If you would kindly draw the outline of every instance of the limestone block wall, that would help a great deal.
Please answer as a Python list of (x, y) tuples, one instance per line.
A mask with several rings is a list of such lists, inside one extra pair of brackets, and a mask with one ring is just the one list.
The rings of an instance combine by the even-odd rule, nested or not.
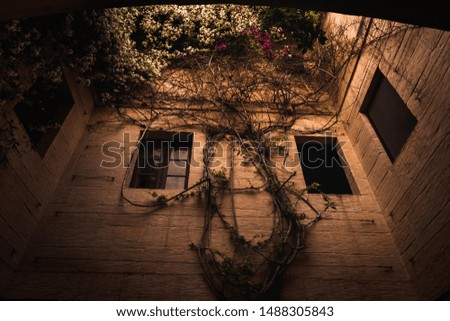
[[(132, 141), (137, 141), (141, 128), (123, 121), (109, 109), (97, 108), (92, 117), (65, 172), (21, 263), (3, 295), (7, 298), (134, 300), (211, 300), (215, 299), (204, 278), (196, 251), (190, 245), (199, 241), (203, 226), (206, 205), (204, 199), (192, 198), (160, 208), (133, 207), (121, 197), (121, 186), (127, 172), (125, 167), (107, 168), (99, 166), (105, 158), (101, 147), (114, 141), (123, 141), (124, 133), (129, 133)], [(307, 230), (307, 247), (290, 267), (284, 279), (281, 300), (412, 299), (417, 298), (387, 225), (354, 149), (342, 127), (337, 127), (331, 133), (340, 143), (349, 166), (349, 172), (358, 191), (353, 195), (330, 195), (336, 204), (337, 210), (327, 212), (323, 219)], [(240, 232), (248, 238), (258, 233), (268, 234), (271, 228), (272, 202), (269, 195), (263, 192), (239, 192), (234, 196)], [(298, 171), (292, 181), (300, 188), (305, 186), (294, 141), (295, 132), (289, 134), (289, 152), (291, 157), (286, 164), (289, 171)], [(233, 185), (237, 188), (248, 186), (249, 181), (258, 186), (258, 175), (252, 166), (235, 166)], [(225, 251), (230, 236), (214, 220), (212, 246)], [(124, 188), (125, 196), (134, 202), (149, 203), (153, 190)], [(320, 128), (328, 119), (308, 117), (300, 120), (292, 129), (301, 130)], [(177, 130), (177, 122), (165, 119), (151, 125), (154, 129)], [(226, 216), (231, 214), (230, 194), (224, 193), (220, 204)], [(194, 146), (206, 142), (201, 130), (184, 128), (183, 131), (192, 131), (194, 135)], [(189, 186), (201, 177), (203, 167), (191, 167)], [(224, 164), (231, 162), (231, 153), (226, 149), (214, 159)], [(201, 163), (202, 155), (201, 148), (196, 148), (192, 158)], [(310, 201), (319, 205), (323, 202), (320, 196), (310, 194)], [(160, 191), (170, 197), (175, 190)], [(237, 164), (242, 160), (236, 154), (233, 161)], [(123, 152), (125, 143), (116, 149)], [(125, 163), (132, 157), (128, 152)]]
[[(450, 115), (449, 111), (450, 85), (449, 63), (450, 55), (449, 32), (434, 29), (399, 26), (402, 30), (382, 40), (376, 41), (364, 52), (359, 61), (354, 60), (353, 67), (347, 70), (341, 89), (341, 97), (343, 101), (342, 117), (346, 125), (345, 130), (354, 147), (368, 180), (385, 218), (411, 279), (415, 282), (419, 294), (422, 299), (435, 299), (448, 292), (450, 285), (450, 257), (449, 253), (450, 247), (449, 231), (450, 227), (449, 193), (450, 173), (448, 160), (450, 156), (449, 141)], [(390, 160), (377, 135), (366, 116), (360, 110), (377, 68), (386, 77), (417, 120), (416, 126), (394, 162)], [(369, 32), (369, 39), (373, 40), (392, 24), (382, 20), (372, 20), (372, 28)], [(348, 19), (344, 16), (331, 15), (335, 17), (329, 20), (330, 31), (337, 26), (333, 21)], [(344, 98), (346, 85), (350, 86)], [(369, 22), (366, 18), (365, 24), (366, 28)]]
[(50, 200), (57, 184), (77, 145), (86, 124), (90, 117), (94, 105), (89, 89), (77, 85), (74, 77), (70, 72), (66, 72), (65, 77), (70, 89), (73, 98), (74, 104), (44, 157), (42, 157), (31, 147), (29, 139), (22, 125), (14, 112), (14, 107), (17, 102), (12, 102), (7, 106), (2, 107), (8, 109), (8, 121), (12, 121), (15, 127), (14, 132), (15, 138), (19, 144), (6, 152), (7, 163), (0, 165), (0, 291), (7, 285), (13, 270), (17, 267), (30, 238), (41, 220), (42, 215)]

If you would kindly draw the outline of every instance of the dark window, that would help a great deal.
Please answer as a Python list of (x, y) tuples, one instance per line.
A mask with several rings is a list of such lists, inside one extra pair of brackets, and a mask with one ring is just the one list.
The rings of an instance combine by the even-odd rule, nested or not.
[(137, 158), (130, 185), (131, 188), (171, 189), (183, 189), (187, 188), (192, 144), (192, 133), (181, 132), (177, 133), (171, 132), (153, 131), (147, 133), (140, 143)]
[(69, 87), (65, 81), (57, 85), (45, 82), (42, 78), (38, 78), (34, 84), (26, 93), (23, 100), (15, 106), (15, 112), (22, 124), (30, 139), (33, 148), (43, 157), (52, 143), (74, 103)]
[(362, 107), (361, 111), (366, 114), (392, 162), (396, 159), (411, 133), (416, 125), (417, 121), (406, 105), (398, 94), (381, 72), (378, 69), (370, 86), (369, 90)]
[[(332, 137), (309, 137), (304, 136), (300, 137), (296, 137), (296, 142), (299, 153), (299, 157), (305, 181), (308, 186), (316, 183), (320, 184), (320, 190), (325, 193), (330, 194), (353, 194), (351, 187), (347, 178), (346, 171), (347, 163), (340, 153), (342, 152), (336, 138)], [(311, 190), (310, 193), (318, 193), (314, 190)]]

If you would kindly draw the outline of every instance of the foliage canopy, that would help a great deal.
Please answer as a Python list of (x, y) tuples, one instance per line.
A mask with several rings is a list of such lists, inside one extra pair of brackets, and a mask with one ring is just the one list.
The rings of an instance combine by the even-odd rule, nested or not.
[(234, 55), (257, 54), (270, 59), (285, 57), (284, 53), (289, 52), (289, 58), (296, 51), (303, 53), (310, 49), (316, 40), (323, 42), (325, 38), (320, 26), (320, 14), (294, 9), (279, 9), (230, 5), (195, 5), (189, 6), (161, 5), (80, 12), (4, 22), (0, 26), (0, 64), (2, 76), (0, 82), (0, 106), (12, 99), (22, 99), (23, 92), (40, 76), (50, 83), (60, 83), (63, 77), (62, 68), (68, 67), (77, 72), (83, 84), (93, 85), (102, 103), (111, 105), (139, 97), (139, 93), (148, 89), (153, 79), (172, 61), (201, 52), (221, 51), (222, 55)]

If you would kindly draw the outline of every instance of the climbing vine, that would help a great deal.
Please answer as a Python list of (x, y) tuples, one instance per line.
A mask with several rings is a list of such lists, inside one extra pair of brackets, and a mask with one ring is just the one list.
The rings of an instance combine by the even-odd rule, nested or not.
[[(283, 138), (300, 132), (292, 128), (305, 114), (329, 118), (325, 126), (301, 133), (324, 132), (338, 121), (340, 110), (333, 107), (337, 76), (363, 48), (358, 39), (347, 39), (341, 34), (330, 34), (326, 37), (319, 27), (319, 16), (313, 13), (276, 11), (229, 6), (160, 7), (114, 9), (101, 12), (88, 12), (52, 18), (49, 24), (9, 22), (3, 25), (1, 55), (9, 58), (1, 62), (9, 76), (1, 82), (0, 108), (5, 101), (21, 98), (23, 92), (14, 90), (21, 78), (19, 70), (23, 64), (32, 69), (30, 82), (42, 75), (51, 82), (59, 83), (62, 76), (62, 66), (79, 69), (79, 82), (98, 88), (99, 102), (114, 106), (121, 119), (150, 131), (158, 121), (165, 122), (167, 129), (194, 128), (203, 132), (206, 138), (203, 153), (204, 174), (201, 180), (176, 195), (152, 193), (149, 200), (138, 204), (127, 197), (124, 187), (127, 175), (122, 183), (121, 196), (133, 206), (158, 207), (191, 197), (203, 197), (207, 202), (202, 237), (190, 245), (197, 251), (207, 281), (217, 297), (224, 299), (276, 299), (284, 272), (305, 245), (307, 226), (320, 220), (324, 212), (335, 206), (332, 200), (321, 192), (318, 184), (298, 188), (293, 182), (296, 172), (289, 171), (284, 162), (274, 162), (273, 148), (286, 159), (289, 153)], [(240, 229), (235, 197), (239, 193), (256, 193), (269, 196), (272, 206), (272, 225), (269, 233), (257, 233), (249, 238)], [(262, 183), (235, 188), (235, 157), (242, 157), (255, 171)], [(232, 145), (230, 170), (211, 166), (216, 155), (214, 147), (221, 140)], [(227, 231), (231, 250), (217, 247), (211, 239), (217, 227), (216, 220)], [(322, 194), (322, 203), (314, 204), (306, 197), (312, 189)], [(221, 206), (224, 197), (230, 197), (232, 215), (226, 215)], [(288, 33), (273, 21), (277, 16), (286, 20)], [(305, 224), (306, 215), (301, 204), (316, 215)], [(31, 39), (40, 39), (49, 44), (45, 49), (35, 45)], [(99, 32), (87, 39), (85, 31), (90, 28)], [(301, 30), (295, 29), (301, 21), (307, 24)]]
[[(208, 56), (203, 56), (166, 70), (154, 85), (155, 89), (145, 102), (147, 108), (141, 108), (137, 117), (134, 109), (118, 108), (119, 115), (124, 119), (149, 130), (157, 120), (166, 122), (168, 129), (193, 128), (202, 131), (206, 138), (203, 153), (204, 174), (202, 179), (188, 189), (172, 197), (153, 193), (153, 203), (133, 204), (140, 206), (164, 206), (173, 201), (181, 201), (186, 198), (202, 196), (207, 202), (203, 232), (200, 240), (191, 244), (197, 251), (208, 283), (218, 298), (227, 299), (276, 299), (283, 273), (299, 252), (304, 248), (306, 235), (304, 220), (306, 216), (301, 203), (316, 214), (309, 222), (318, 222), (324, 212), (334, 207), (332, 200), (323, 193), (323, 204), (312, 204), (306, 197), (308, 190), (321, 190), (317, 184), (301, 188), (296, 187), (292, 179), (298, 174), (288, 170), (284, 162), (275, 162), (273, 157), (287, 158), (290, 149), (284, 145), (285, 138), (293, 132), (291, 128), (305, 113), (328, 117), (333, 117), (332, 109), (327, 108), (329, 98), (322, 91), (322, 86), (312, 82), (306, 90), (303, 84), (310, 75), (292, 77), (289, 72), (283, 72), (263, 58), (245, 59), (224, 57), (215, 52)], [(272, 225), (269, 232), (256, 234), (249, 238), (240, 229), (235, 197), (239, 193), (248, 193), (264, 195), (270, 198), (272, 205)], [(252, 168), (261, 180), (260, 185), (249, 181), (248, 187), (234, 187), (237, 157), (244, 160)], [(225, 141), (231, 148), (230, 156), (231, 166), (227, 168), (214, 166), (216, 144)], [(214, 244), (213, 240), (217, 227), (228, 232), (229, 247), (225, 249)], [(222, 204), (225, 197), (231, 201), (231, 214), (225, 214)]]
[[(142, 102), (138, 118), (127, 108), (118, 108), (118, 114), (125, 120), (146, 128), (152, 128), (152, 124), (164, 122), (167, 129), (191, 128), (202, 131), (206, 138), (203, 153), (204, 174), (202, 179), (187, 190), (169, 199), (165, 203), (199, 195), (207, 199), (202, 238), (190, 246), (197, 251), (208, 284), (219, 299), (278, 299), (284, 273), (289, 265), (305, 247), (308, 227), (319, 222), (325, 212), (336, 207), (331, 198), (320, 191), (320, 187), (317, 183), (304, 187), (295, 186), (293, 179), (298, 173), (290, 171), (286, 165), (289, 148), (284, 144), (288, 135), (321, 133), (333, 127), (339, 120), (340, 108), (334, 108), (334, 95), (330, 94), (337, 91), (338, 78), (354, 57), (376, 40), (347, 39), (344, 35), (347, 29), (343, 28), (335, 34), (329, 34), (327, 43), (316, 42), (314, 47), (304, 53), (310, 58), (294, 59), (288, 68), (280, 68), (280, 61), (267, 59), (263, 56), (223, 56), (221, 47), (208, 55), (198, 55), (167, 68), (153, 84), (151, 93)], [(272, 224), (269, 232), (259, 232), (250, 237), (241, 230), (239, 223), (239, 211), (236, 206), (236, 196), (240, 193), (249, 193), (269, 196), (272, 204)], [(235, 161), (238, 157), (258, 175), (262, 183), (249, 181), (246, 187), (235, 188)], [(224, 140), (232, 145), (231, 166), (227, 169), (214, 167), (215, 145)], [(322, 127), (299, 131), (293, 128), (306, 115), (315, 115), (328, 120)], [(228, 232), (228, 246), (214, 244), (214, 237), (221, 228)], [(322, 202), (310, 201), (307, 193), (313, 190), (322, 196)], [(231, 214), (222, 207), (224, 198), (229, 198), (231, 205)], [(380, 39), (387, 36), (384, 32), (380, 32)], [(278, 162), (274, 158), (281, 157), (284, 161)], [(156, 200), (151, 206), (160, 206)]]

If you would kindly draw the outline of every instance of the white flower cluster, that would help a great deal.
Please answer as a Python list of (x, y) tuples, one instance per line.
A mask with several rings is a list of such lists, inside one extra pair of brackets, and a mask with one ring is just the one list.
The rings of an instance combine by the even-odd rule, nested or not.
[[(0, 107), (3, 97), (11, 98), (21, 92), (17, 88), (17, 84), (20, 80), (17, 71), (21, 67), (25, 66), (31, 76), (31, 81), (43, 76), (54, 82), (61, 82), (62, 75), (60, 65), (68, 66), (79, 73), (81, 83), (88, 85), (92, 84), (104, 103), (111, 104), (115, 101), (126, 101), (148, 91), (152, 81), (171, 60), (202, 52), (214, 50), (227, 50), (234, 45), (246, 47), (245, 40), (252, 49), (271, 51), (270, 39), (280, 42), (286, 40), (285, 31), (280, 27), (273, 27), (265, 33), (265, 42), (255, 45), (254, 32), (261, 29), (261, 15), (265, 9), (253, 6), (225, 5), (191, 5), (187, 6), (167, 5), (119, 8), (96, 11), (89, 11), (55, 16), (39, 20), (12, 21), (0, 24), (0, 64), (2, 75), (0, 79)], [(8, 93), (3, 95), (6, 87)]]
[(188, 6), (166, 5), (155, 6), (135, 7), (104, 10), (92, 23), (101, 35), (102, 42), (101, 52), (97, 52), (109, 67), (108, 73), (98, 70), (93, 78), (97, 80), (108, 82), (113, 88), (104, 85), (105, 92), (99, 92), (104, 103), (109, 103), (112, 97), (121, 95), (121, 99), (127, 98), (127, 92), (131, 96), (137, 94), (149, 85), (153, 77), (159, 75), (161, 70), (168, 65), (170, 60), (204, 51), (212, 50), (221, 39), (238, 36), (258, 23), (258, 9), (234, 5), (194, 5)]
[(270, 36), (272, 41), (277, 42), (281, 42), (287, 40), (286, 34), (285, 33), (282, 27), (280, 27), (272, 26), (269, 31)]
[[(184, 6), (169, 5), (165, 6), (159, 6), (145, 7), (143, 12), (139, 13), (144, 15), (140, 26), (147, 37), (145, 44), (175, 53), (175, 55), (185, 54), (187, 49), (191, 52), (204, 49), (209, 48), (222, 38), (232, 36), (236, 36), (258, 23), (257, 9), (233, 5), (202, 5)], [(191, 46), (182, 46), (184, 43), (179, 43), (180, 39)]]

